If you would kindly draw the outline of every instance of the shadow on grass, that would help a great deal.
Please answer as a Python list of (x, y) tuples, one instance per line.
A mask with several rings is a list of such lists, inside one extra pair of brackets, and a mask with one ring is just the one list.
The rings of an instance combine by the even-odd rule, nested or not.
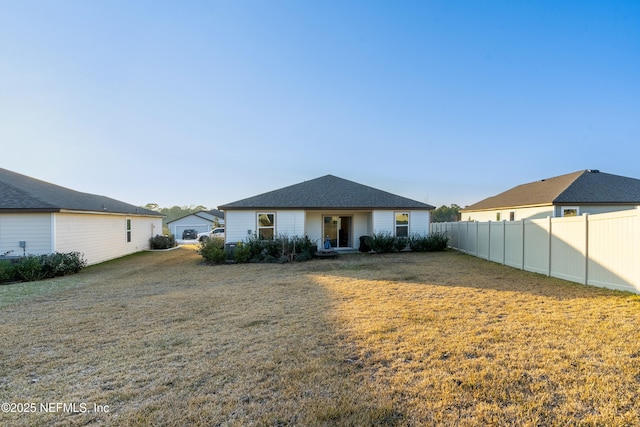
[(337, 260), (325, 261), (324, 265), (318, 264), (309, 268), (309, 272), (331, 274), (337, 277), (364, 278), (375, 280), (379, 282), (404, 282), (447, 287), (462, 287), (480, 290), (484, 289), (503, 292), (524, 293), (538, 296), (565, 300), (579, 298), (619, 297), (625, 299), (640, 299), (639, 295), (627, 292), (580, 284), (517, 269), (450, 250), (442, 252), (423, 253), (369, 254), (346, 255)]

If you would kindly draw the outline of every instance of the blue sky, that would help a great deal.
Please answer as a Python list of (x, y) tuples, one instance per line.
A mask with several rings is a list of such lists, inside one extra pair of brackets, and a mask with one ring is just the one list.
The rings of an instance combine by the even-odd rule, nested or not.
[(201, 204), (209, 208), (328, 174), (332, 174), (437, 206), (453, 204), (467, 205), (523, 183), (589, 168), (640, 179), (640, 1), (245, 1), (0, 1), (0, 167), (82, 191), (105, 195), (138, 205), (154, 202), (164, 206)]

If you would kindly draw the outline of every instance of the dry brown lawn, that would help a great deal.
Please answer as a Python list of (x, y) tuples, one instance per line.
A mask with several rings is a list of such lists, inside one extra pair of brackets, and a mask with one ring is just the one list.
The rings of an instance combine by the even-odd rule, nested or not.
[(203, 265), (194, 250), (185, 249), (140, 254), (90, 268), (77, 275), (44, 282), (0, 286), (0, 399), (23, 413), (0, 413), (0, 425), (48, 425), (352, 426), (403, 425), (416, 426), (537, 425), (640, 426), (640, 296), (583, 286), (516, 270), (453, 252), (421, 254), (370, 255), (354, 254), (334, 259), (282, 265)]

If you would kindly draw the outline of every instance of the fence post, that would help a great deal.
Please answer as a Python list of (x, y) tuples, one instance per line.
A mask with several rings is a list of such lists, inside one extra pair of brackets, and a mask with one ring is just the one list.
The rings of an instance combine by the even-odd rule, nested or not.
[(469, 223), (467, 222), (465, 237), (465, 253), (470, 253), (469, 249), (468, 251), (469, 239)]
[(525, 219), (522, 219), (522, 232), (521, 230), (522, 236), (522, 263), (521, 268), (524, 272), (525, 268), (525, 246), (526, 248), (525, 239)]
[(487, 260), (490, 261), (491, 259), (490, 254), (491, 256), (491, 227), (492, 223), (490, 220), (488, 223), (488, 251)]
[(585, 242), (584, 255), (585, 259), (584, 284), (588, 285), (589, 261), (589, 256), (590, 258), (589, 251), (589, 213), (584, 214), (585, 230), (584, 228), (585, 236)]
[[(634, 254), (636, 258), (640, 256), (640, 206), (636, 206), (636, 215), (634, 227), (635, 229), (635, 236), (633, 236), (634, 246)], [(632, 281), (634, 288), (634, 292), (639, 293), (640, 295), (640, 263), (634, 263), (633, 271), (632, 276), (633, 277)]]
[(503, 250), (502, 263), (504, 266), (506, 263), (506, 220), (503, 220), (503, 239), (502, 246)]
[(548, 215), (548, 270), (548, 276), (551, 277), (552, 261), (552, 217)]
[(476, 257), (479, 257), (479, 222), (477, 221), (475, 222), (476, 226), (476, 236), (475, 240), (476, 250)]

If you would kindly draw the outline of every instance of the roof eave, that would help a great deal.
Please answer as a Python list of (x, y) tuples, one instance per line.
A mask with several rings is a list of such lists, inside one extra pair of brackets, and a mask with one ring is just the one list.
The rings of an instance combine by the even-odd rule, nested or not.
[(157, 217), (159, 218), (167, 216), (161, 213), (132, 212), (125, 212), (105, 210), (101, 211), (91, 210), (69, 209), (60, 209), (56, 212), (64, 213), (77, 214), (87, 214), (110, 215), (134, 216), (153, 217)]
[(46, 213), (59, 212), (62, 210), (59, 208), (0, 208), (0, 213)]
[(530, 208), (541, 207), (553, 206), (555, 203), (540, 203), (538, 204), (523, 205), (513, 206), (501, 206), (482, 208), (476, 209), (470, 208), (466, 208), (460, 209), (460, 212), (482, 212), (499, 210), (516, 209)]
[(378, 207), (366, 206), (341, 207), (335, 206), (306, 206), (294, 207), (262, 206), (244, 207), (220, 206), (218, 208), (225, 211), (230, 210), (307, 210), (320, 211), (333, 210), (335, 211), (340, 210), (349, 211), (358, 210), (362, 211), (383, 210), (433, 210), (436, 208), (431, 206), (419, 207), (395, 206), (391, 207), (384, 207), (376, 206)]

